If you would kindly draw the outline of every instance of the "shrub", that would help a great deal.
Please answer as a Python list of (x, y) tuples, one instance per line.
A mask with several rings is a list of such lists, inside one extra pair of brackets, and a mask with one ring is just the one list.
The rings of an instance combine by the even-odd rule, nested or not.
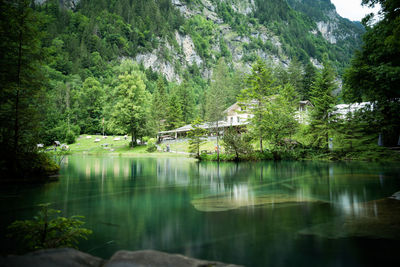
[(66, 136), (65, 140), (67, 144), (71, 144), (75, 143), (76, 136), (75, 135), (72, 131), (68, 131), (66, 135)]
[(80, 227), (85, 223), (81, 220), (84, 216), (73, 216), (69, 218), (57, 216), (61, 210), (49, 209), (50, 203), (48, 203), (39, 205), (41, 208), (37, 215), (31, 220), (18, 220), (12, 223), (8, 228), (9, 232), (8, 237), (12, 238), (17, 243), (19, 252), (25, 252), (39, 249), (65, 247), (74, 247), (75, 249), (79, 239), (83, 239), (87, 240), (87, 236), (93, 231)]
[(148, 139), (147, 144), (147, 146), (146, 151), (151, 153), (156, 151), (157, 149), (156, 142), (154, 138), (150, 138), (152, 139)]

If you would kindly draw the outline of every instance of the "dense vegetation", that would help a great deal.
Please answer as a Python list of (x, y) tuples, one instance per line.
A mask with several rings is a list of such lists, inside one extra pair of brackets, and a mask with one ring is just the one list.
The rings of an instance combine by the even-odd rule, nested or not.
[[(0, 144), (2, 148), (0, 168), (12, 176), (42, 175), (57, 169), (44, 154), (37, 151), (36, 144), (50, 145), (56, 140), (72, 144), (78, 134), (130, 134), (133, 146), (143, 137), (153, 137), (157, 131), (177, 128), (198, 118), (216, 123), (222, 116), (221, 111), (235, 102), (239, 95), (242, 100), (260, 99), (260, 120), (253, 123), (254, 128), (250, 129), (251, 137), (261, 140), (267, 140), (278, 150), (285, 138), (299, 133), (297, 125), (290, 120), (294, 103), (301, 99), (315, 99), (316, 111), (313, 117), (315, 124), (311, 124), (313, 134), (324, 140), (308, 143), (317, 148), (325, 149), (331, 125), (321, 126), (337, 99), (332, 96), (334, 74), (328, 63), (341, 68), (355, 47), (333, 46), (318, 34), (310, 33), (317, 27), (310, 17), (324, 19), (318, 12), (307, 15), (292, 1), (287, 2), (279, 0), (256, 1), (256, 9), (248, 16), (235, 12), (226, 0), (215, 5), (217, 14), (240, 35), (249, 37), (250, 42), (243, 44), (243, 60), (254, 67), (249, 77), (234, 69), (231, 54), (215, 23), (198, 14), (186, 19), (168, 0), (62, 1), (53, 0), (42, 1), (15, 0), (1, 2), (1, 52), (1, 117)], [(399, 124), (394, 112), (398, 109), (398, 8), (393, 1), (381, 1), (385, 18), (378, 24), (367, 29), (363, 50), (357, 54), (352, 67), (346, 74), (347, 88), (344, 97), (350, 101), (362, 99), (379, 102), (379, 108), (374, 109), (381, 119), (369, 122), (383, 128), (386, 136), (396, 136)], [(131, 60), (138, 54), (158, 50), (161, 58), (174, 60), (166, 46), (172, 45), (173, 50), (181, 51), (174, 34), (178, 33), (191, 36), (196, 50), (204, 62), (201, 67), (194, 64), (184, 67), (178, 62), (173, 66), (182, 79), (180, 83), (168, 81), (163, 75)], [(262, 49), (291, 59), (288, 69), (259, 61), (253, 52)], [(265, 40), (249, 35), (249, 27), (263, 27), (279, 36), (283, 48), (279, 48), (270, 40)], [(309, 61), (310, 56), (321, 60), (325, 55), (326, 63), (322, 72), (318, 72)], [(206, 69), (214, 70), (208, 81), (202, 72)], [(258, 84), (259, 73), (269, 74), (263, 78), (266, 84)], [(198, 5), (200, 1), (184, 1), (190, 5)], [(367, 135), (375, 137), (378, 133), (371, 130)], [(325, 101), (318, 110), (317, 100)], [(273, 114), (265, 114), (266, 110), (274, 110)], [(355, 138), (343, 131), (348, 139)], [(266, 102), (273, 98), (277, 104)], [(312, 6), (311, 1), (303, 1), (307, 5)], [(260, 134), (267, 131), (268, 135)]]

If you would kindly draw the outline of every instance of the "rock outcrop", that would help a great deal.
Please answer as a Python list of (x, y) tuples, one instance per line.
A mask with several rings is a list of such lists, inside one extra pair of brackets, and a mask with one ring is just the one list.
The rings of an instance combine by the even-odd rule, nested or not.
[(234, 267), (239, 265), (227, 264), (220, 262), (201, 260), (192, 258), (177, 254), (171, 254), (158, 251), (149, 250), (135, 251), (117, 251), (108, 261), (82, 252), (71, 248), (61, 248), (59, 249), (50, 249), (37, 251), (20, 256), (11, 256), (0, 258), (0, 267), (18, 267), (22, 266), (27, 267), (51, 267), (55, 266), (60, 267), (98, 267), (102, 266), (109, 267), (126, 267), (130, 266), (135, 267), (188, 267), (205, 266), (228, 267)]

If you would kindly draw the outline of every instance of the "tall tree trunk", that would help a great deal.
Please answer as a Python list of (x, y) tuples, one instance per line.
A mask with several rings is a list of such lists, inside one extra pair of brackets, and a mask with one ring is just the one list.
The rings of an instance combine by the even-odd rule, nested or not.
[[(15, 101), (15, 114), (14, 135), (14, 155), (16, 160), (19, 148), (18, 142), (19, 140), (19, 104), (21, 80), (20, 74), (21, 76), (22, 60), (22, 50), (23, 34), (22, 29), (20, 29), (19, 36), (18, 58), (17, 67), (17, 85)], [(24, 16), (21, 16), (20, 25), (21, 28), (24, 22)]]
[(219, 131), (218, 126), (219, 128), (218, 122), (218, 120), (216, 124), (217, 128), (217, 161), (219, 162), (220, 159), (219, 154)]
[(131, 134), (132, 135), (131, 138), (131, 146), (133, 149), (134, 145), (134, 141), (135, 139), (134, 135), (134, 131), (132, 131)]

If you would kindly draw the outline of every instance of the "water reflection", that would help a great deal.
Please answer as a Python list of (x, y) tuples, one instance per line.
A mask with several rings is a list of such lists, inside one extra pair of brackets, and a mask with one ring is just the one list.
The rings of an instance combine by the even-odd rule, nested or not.
[[(20, 196), (10, 201), (0, 200), (2, 214), (6, 214), (4, 224), (16, 218), (26, 218), (37, 203), (51, 202), (67, 216), (81, 214), (86, 217), (87, 227), (93, 229), (95, 234), (87, 241), (81, 244), (81, 249), (103, 257), (108, 257), (119, 249), (157, 249), (207, 259), (224, 261), (252, 266), (280, 265), (281, 260), (293, 259), (293, 264), (305, 264), (316, 257), (302, 250), (304, 246), (299, 240), (299, 234), (310, 234), (322, 237), (340, 237), (352, 235), (359, 220), (354, 224), (354, 218), (379, 217), (385, 209), (382, 203), (372, 201), (389, 196), (400, 189), (399, 166), (353, 163), (284, 162), (230, 163), (199, 162), (185, 158), (143, 158), (70, 156), (63, 167), (61, 181), (21, 192), (6, 192)], [(343, 223), (350, 225), (343, 231)], [(320, 246), (326, 241), (316, 240)], [(306, 244), (311, 250), (315, 244)], [(320, 266), (327, 260), (321, 259)]]

